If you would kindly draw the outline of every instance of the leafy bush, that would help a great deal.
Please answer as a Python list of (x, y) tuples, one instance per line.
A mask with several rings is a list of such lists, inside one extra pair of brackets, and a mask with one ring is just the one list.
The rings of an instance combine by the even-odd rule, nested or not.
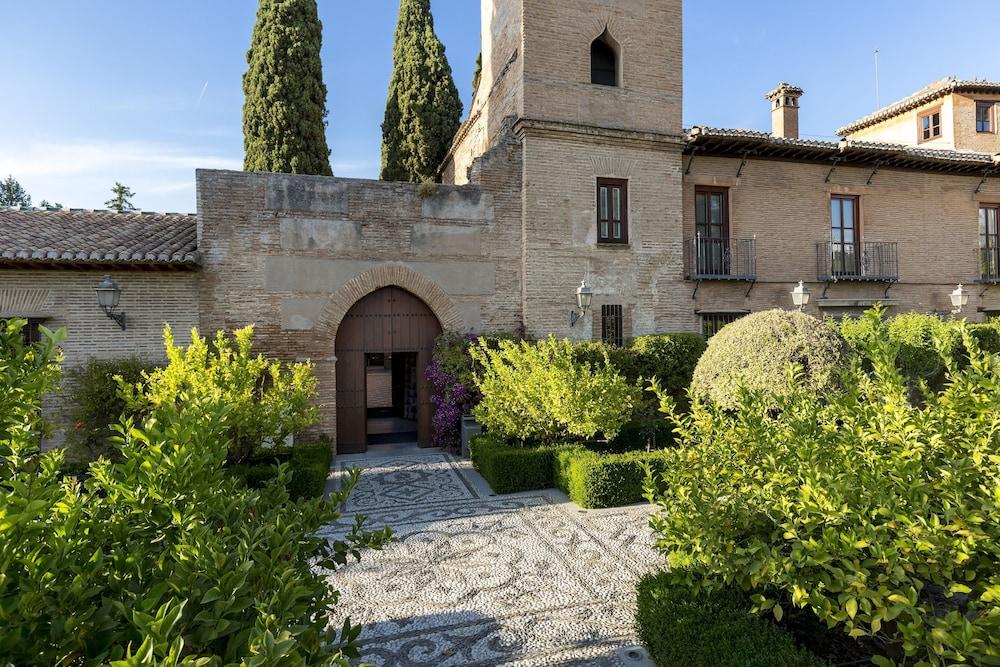
[(630, 451), (660, 449), (671, 446), (673, 442), (673, 424), (667, 420), (662, 418), (635, 419), (626, 423), (621, 429), (615, 439), (601, 444), (604, 450), (610, 452), (626, 452)]
[[(892, 345), (897, 347), (896, 360), (897, 366), (914, 389), (924, 382), (933, 390), (940, 390), (944, 381), (946, 368), (938, 348), (943, 345), (949, 356), (961, 357), (964, 353), (961, 329), (963, 321), (928, 314), (905, 313), (885, 319), (885, 326), (878, 326), (874, 317), (844, 318), (838, 322), (830, 320), (830, 324), (842, 335), (853, 350), (864, 357), (866, 350), (870, 349), (878, 336), (884, 335)], [(1000, 331), (995, 323), (965, 325), (970, 334), (974, 337), (982, 350), (995, 353), (1000, 352)], [(885, 318), (885, 309), (876, 306), (871, 313), (880, 318)]]
[(114, 449), (110, 442), (113, 434), (110, 426), (118, 424), (126, 409), (125, 401), (121, 397), (117, 377), (131, 385), (141, 385), (146, 374), (153, 372), (155, 367), (134, 357), (110, 360), (89, 359), (84, 365), (66, 371), (69, 388), (67, 400), (70, 406), (69, 417), (74, 427), (67, 433), (66, 441), (76, 457), (88, 460), (112, 454)]
[(459, 449), (461, 442), (461, 417), (471, 412), (482, 398), (475, 384), (474, 375), (476, 366), (469, 350), (473, 345), (482, 344), (494, 347), (497, 341), (511, 339), (505, 335), (478, 336), (447, 332), (436, 339), (432, 360), (424, 372), (432, 387), (431, 402), (436, 406), (432, 422), (432, 442), (435, 446), (454, 451)]
[(90, 465), (90, 477), (84, 486), (60, 473), (62, 450), (39, 453), (36, 424), (40, 397), (57, 379), (52, 338), (28, 349), (19, 342), (19, 322), (0, 330), (0, 377), (6, 390), (0, 394), (0, 590), (0, 645), (9, 664), (80, 665), (112, 664), (215, 665), (346, 665), (358, 655), (358, 629), (347, 622), (339, 629), (327, 627), (339, 597), (324, 573), (360, 556), (360, 549), (382, 546), (389, 531), (365, 532), (360, 519), (340, 541), (316, 534), (321, 527), (337, 520), (358, 472), (352, 473), (345, 489), (326, 500), (291, 502), (285, 488), (290, 471), (283, 465), (274, 483), (252, 491), (224, 472), (230, 436), (225, 408), (212, 403), (213, 398), (178, 394), (176, 402), (156, 404), (142, 430), (124, 423), (118, 443), (119, 463), (103, 459)]
[(567, 446), (519, 447), (512, 447), (503, 440), (492, 434), (483, 434), (473, 438), (470, 443), (470, 457), (475, 468), (490, 485), (493, 491), (498, 494), (504, 494), (543, 489), (554, 488), (553, 474), (555, 454)]
[(877, 313), (865, 324), (877, 333), (863, 351), (872, 368), (870, 374), (857, 362), (844, 374), (841, 392), (819, 396), (801, 373), (782, 397), (766, 391), (736, 392), (734, 411), (697, 401), (690, 416), (676, 414), (671, 398), (663, 396), (663, 407), (674, 419), (680, 448), (667, 451), (669, 473), (652, 522), (659, 546), (675, 568), (673, 583), (692, 584), (695, 579), (710, 591), (733, 585), (754, 593), (755, 608), (781, 617), (788, 605), (811, 609), (821, 620), (854, 636), (878, 636), (915, 660), (935, 665), (963, 662), (990, 664), (1000, 661), (1000, 503), (996, 494), (1000, 484), (1000, 367), (993, 356), (983, 353), (962, 324), (963, 353), (954, 356), (943, 339), (938, 343), (948, 375), (943, 390), (914, 405), (908, 399), (908, 384), (897, 368), (896, 349)]
[(802, 368), (801, 382), (817, 394), (825, 394), (835, 389), (840, 372), (847, 363), (847, 347), (841, 336), (817, 319), (797, 311), (771, 310), (748, 315), (725, 327), (711, 339), (694, 372), (691, 391), (696, 398), (708, 399), (724, 407), (735, 408), (739, 387), (745, 387), (751, 390), (766, 390), (781, 396), (788, 386), (787, 369), (791, 363)]
[(138, 414), (146, 414), (162, 406), (179, 404), (188, 396), (198, 396), (202, 405), (224, 407), (230, 462), (237, 463), (245, 461), (265, 442), (281, 443), (290, 435), (301, 431), (316, 422), (317, 410), (312, 401), (316, 393), (317, 382), (310, 363), (285, 364), (251, 354), (253, 327), (236, 330), (231, 339), (221, 330), (212, 344), (193, 330), (191, 344), (186, 350), (175, 346), (170, 328), (165, 327), (164, 336), (168, 365), (145, 375), (142, 383), (131, 384), (124, 381), (120, 383), (121, 394), (129, 410)]
[(638, 634), (658, 667), (686, 666), (690, 667), (818, 667), (826, 663), (796, 646), (791, 637), (771, 622), (753, 615), (746, 595), (730, 588), (707, 592), (674, 585), (668, 573), (657, 573), (644, 576), (638, 584), (637, 621)]
[(228, 467), (229, 472), (241, 479), (250, 488), (262, 488), (278, 476), (280, 463), (287, 460), (290, 473), (286, 481), (287, 490), (292, 500), (321, 497), (325, 493), (332, 457), (332, 450), (328, 441), (314, 444), (297, 445), (293, 447), (260, 454), (248, 463), (233, 465)]
[(521, 441), (550, 443), (571, 438), (592, 438), (599, 433), (612, 440), (632, 415), (641, 393), (614, 369), (608, 360), (601, 366), (576, 362), (572, 343), (551, 338), (536, 343), (500, 341), (494, 350), (482, 343), (470, 350), (473, 360), (482, 367), (476, 376), (476, 384), (483, 397), (474, 412), (477, 420), (489, 429), (505, 437)]
[(553, 460), (554, 468), (553, 480), (556, 487), (563, 491), (575, 502), (585, 508), (602, 508), (623, 506), (643, 502), (648, 473), (656, 480), (660, 480), (666, 472), (667, 457), (663, 451), (637, 451), (622, 453), (604, 453), (592, 451), (583, 447), (575, 447), (555, 451)]

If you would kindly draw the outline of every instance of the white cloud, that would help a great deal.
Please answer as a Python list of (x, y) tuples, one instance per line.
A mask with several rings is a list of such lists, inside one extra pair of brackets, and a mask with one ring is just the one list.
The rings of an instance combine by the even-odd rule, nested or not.
[(0, 155), (0, 175), (13, 174), (29, 192), (37, 204), (43, 199), (73, 207), (100, 208), (109, 197), (110, 187), (117, 181), (127, 184), (137, 193), (133, 203), (146, 210), (194, 211), (195, 205), (195, 169), (241, 169), (243, 160), (190, 147), (147, 142), (90, 140), (73, 142), (31, 142), (24, 145), (8, 145)]

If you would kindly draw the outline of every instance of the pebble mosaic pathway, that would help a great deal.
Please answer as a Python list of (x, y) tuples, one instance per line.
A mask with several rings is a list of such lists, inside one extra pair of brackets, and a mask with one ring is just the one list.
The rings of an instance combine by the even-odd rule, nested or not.
[[(373, 454), (337, 458), (338, 478), (348, 466), (364, 469), (351, 498), (346, 523), (356, 512), (367, 515), (371, 526), (391, 525), (396, 538), (383, 552), (365, 552), (360, 563), (351, 564), (332, 575), (343, 597), (339, 610), (363, 626), (364, 662), (380, 667), (493, 667), (578, 666), (637, 667), (649, 664), (634, 652), (634, 585), (639, 576), (663, 562), (650, 546), (646, 506), (584, 512), (555, 490), (496, 497), (468, 462), (434, 450), (423, 451), (413, 448), (387, 455)], [(332, 524), (325, 532), (332, 537), (346, 533), (346, 524)]]

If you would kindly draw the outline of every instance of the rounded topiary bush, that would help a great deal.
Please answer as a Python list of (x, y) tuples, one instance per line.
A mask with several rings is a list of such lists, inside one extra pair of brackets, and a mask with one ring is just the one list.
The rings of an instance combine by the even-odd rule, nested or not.
[(723, 407), (734, 407), (739, 386), (744, 386), (750, 390), (765, 390), (781, 396), (788, 388), (787, 372), (790, 364), (798, 365), (802, 372), (802, 381), (808, 388), (819, 393), (835, 389), (840, 371), (848, 361), (849, 349), (843, 338), (820, 320), (797, 311), (770, 310), (749, 315), (726, 326), (710, 340), (695, 369), (691, 387), (694, 397), (710, 401)]

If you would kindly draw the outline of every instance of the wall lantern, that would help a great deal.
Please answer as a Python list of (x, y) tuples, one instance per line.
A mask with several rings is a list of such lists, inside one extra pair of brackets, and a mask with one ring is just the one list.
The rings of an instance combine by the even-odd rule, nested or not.
[(115, 312), (118, 306), (121, 294), (121, 290), (111, 277), (110, 275), (105, 275), (103, 279), (96, 288), (97, 298), (97, 302), (107, 317), (113, 320), (119, 325), (122, 330), (126, 330), (126, 316), (124, 312), (118, 313)]
[(969, 299), (969, 292), (965, 290), (963, 285), (959, 284), (955, 290), (950, 294), (951, 302), (955, 309), (950, 312), (955, 315), (959, 314), (968, 303)]
[(811, 293), (809, 289), (805, 286), (803, 281), (799, 281), (798, 285), (794, 289), (791, 293), (794, 305), (797, 306), (800, 311), (803, 311), (805, 307), (809, 302)]
[(593, 296), (593, 289), (587, 285), (586, 280), (583, 280), (576, 291), (577, 304), (579, 311), (571, 311), (570, 316), (570, 325), (575, 326), (576, 322), (583, 317), (590, 308), (592, 304)]

